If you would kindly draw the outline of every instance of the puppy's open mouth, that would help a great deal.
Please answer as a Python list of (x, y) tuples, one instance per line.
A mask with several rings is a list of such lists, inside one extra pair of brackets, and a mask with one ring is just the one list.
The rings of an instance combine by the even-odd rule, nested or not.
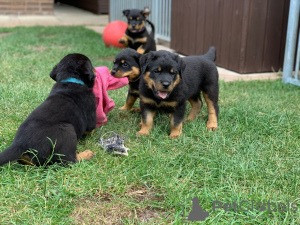
[(163, 91), (156, 91), (156, 95), (160, 98), (162, 99), (166, 99), (169, 95), (169, 92)]

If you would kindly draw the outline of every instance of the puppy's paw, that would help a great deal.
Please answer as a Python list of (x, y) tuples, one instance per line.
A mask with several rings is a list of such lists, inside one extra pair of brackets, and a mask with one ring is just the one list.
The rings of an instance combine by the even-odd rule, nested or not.
[(148, 136), (150, 132), (148, 131), (150, 130), (146, 130), (142, 129), (141, 130), (137, 132), (137, 136)]
[(85, 159), (89, 160), (90, 159), (94, 157), (95, 155), (95, 153), (90, 150), (86, 150), (83, 152), (85, 155)]
[(126, 105), (123, 106), (119, 108), (119, 109), (123, 111), (129, 111), (131, 109)]
[(141, 109), (139, 108), (132, 108), (131, 111), (134, 112), (141, 112)]
[(207, 128), (207, 130), (211, 131), (215, 131), (216, 130), (218, 126), (216, 122), (210, 122), (208, 121), (206, 126)]
[(196, 119), (196, 116), (194, 115), (189, 114), (185, 121), (188, 122), (190, 122)]
[(79, 161), (84, 160), (89, 160), (94, 157), (95, 154), (90, 150), (86, 150), (82, 152), (81, 152), (76, 155), (77, 156), (77, 160)]
[(145, 49), (144, 49), (141, 47), (140, 46), (137, 50), (138, 53), (140, 54), (144, 54), (145, 53)]
[(172, 133), (168, 136), (172, 139), (178, 138), (181, 134), (181, 132), (170, 132)]
[(125, 46), (125, 48), (128, 44), (128, 41), (126, 39), (122, 38), (119, 40), (119, 43)]

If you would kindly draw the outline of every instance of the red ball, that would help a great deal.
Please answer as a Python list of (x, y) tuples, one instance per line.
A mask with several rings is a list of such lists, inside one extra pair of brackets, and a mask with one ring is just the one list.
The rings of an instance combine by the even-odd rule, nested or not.
[(111, 22), (104, 28), (102, 37), (104, 42), (106, 46), (112, 46), (121, 48), (125, 47), (123, 45), (119, 43), (119, 41), (123, 35), (124, 35), (127, 28), (127, 23), (123, 21), (116, 20), (116, 21)]

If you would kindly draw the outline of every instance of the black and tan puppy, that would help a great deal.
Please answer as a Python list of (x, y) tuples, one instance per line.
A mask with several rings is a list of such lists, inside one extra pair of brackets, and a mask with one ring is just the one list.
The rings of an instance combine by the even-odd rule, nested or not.
[(136, 100), (139, 96), (139, 88), (140, 68), (139, 61), (141, 54), (134, 50), (129, 48), (126, 48), (121, 51), (115, 58), (111, 73), (114, 77), (120, 78), (124, 77), (128, 77), (129, 82), (129, 86), (127, 98), (125, 104), (119, 109), (124, 110), (131, 110)]
[(13, 141), (10, 147), (0, 153), (0, 165), (17, 160), (22, 163), (33, 165), (42, 165), (56, 163), (61, 163), (76, 162), (83, 159), (90, 159), (94, 154), (89, 150), (76, 154), (77, 141), (82, 137), (84, 133), (92, 131), (96, 127), (95, 100), (92, 90), (94, 82), (94, 69), (90, 61), (86, 56), (79, 54), (69, 54), (62, 59), (53, 69), (50, 75), (56, 82), (46, 100), (32, 112), (19, 128)]
[[(131, 9), (123, 10), (124, 17), (125, 16), (126, 16), (128, 23), (128, 27), (125, 32), (125, 35), (121, 38), (119, 42), (123, 44), (126, 47), (132, 48), (141, 54), (147, 53), (147, 52), (156, 50), (156, 46), (154, 38), (155, 30), (154, 25), (146, 18), (150, 15), (150, 11), (147, 7), (143, 10), (135, 9)], [(145, 25), (147, 21), (150, 25), (152, 30), (150, 34), (148, 32)]]
[(212, 47), (207, 54), (200, 56), (189, 56), (182, 58), (175, 54), (163, 50), (146, 54), (141, 56), (140, 63), (142, 67), (142, 75), (139, 87), (141, 112), (142, 114), (141, 128), (138, 134), (143, 135), (148, 135), (153, 125), (153, 121), (156, 111), (162, 110), (171, 114), (171, 130), (170, 137), (175, 138), (181, 135), (182, 131), (182, 127), (186, 105), (186, 101), (189, 101), (192, 107), (187, 119), (192, 121), (199, 114), (202, 104), (200, 93), (202, 92), (208, 108), (208, 115), (207, 128), (214, 131), (217, 127), (218, 107), (218, 72), (213, 60), (215, 57), (215, 48)]

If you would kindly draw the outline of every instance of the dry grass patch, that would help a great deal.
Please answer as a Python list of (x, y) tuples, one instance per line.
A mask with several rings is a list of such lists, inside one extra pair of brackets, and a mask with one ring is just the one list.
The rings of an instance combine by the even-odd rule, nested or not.
[(47, 47), (40, 45), (36, 45), (38, 46), (31, 46), (30, 45), (29, 50), (36, 52), (43, 52), (47, 50)]
[(149, 200), (152, 201), (163, 201), (164, 199), (162, 195), (155, 191), (149, 188), (145, 187), (139, 187), (133, 186), (135, 187), (130, 187), (125, 193), (125, 195), (136, 200), (140, 202), (141, 201), (145, 201)]
[(0, 38), (3, 38), (8, 36), (13, 32), (1, 32), (0, 34)]
[(108, 201), (103, 199), (93, 198), (88, 198), (86, 199), (81, 199), (79, 200), (75, 209), (71, 215), (75, 222), (75, 224), (85, 225), (86, 224), (92, 224), (96, 225), (105, 224), (109, 225), (114, 224), (123, 224), (122, 221), (125, 218), (130, 218), (133, 216), (132, 212), (129, 207), (125, 205), (121, 202), (115, 201), (117, 200), (112, 201)]
[(104, 57), (99, 57), (98, 60), (111, 62), (111, 63), (115, 60), (115, 56), (106, 56)]
[(168, 216), (165, 211), (159, 208), (146, 204), (151, 202), (164, 200), (161, 196), (157, 196), (154, 191), (150, 190), (145, 187), (132, 187), (128, 190), (127, 190), (123, 196), (113, 196), (106, 193), (98, 194), (94, 197), (79, 199), (77, 202), (75, 210), (72, 212), (71, 216), (74, 220), (76, 224), (123, 224), (127, 221), (131, 223), (137, 224), (144, 223), (149, 224), (153, 224), (160, 221)]
[(53, 45), (51, 46), (59, 50), (65, 50), (71, 48), (67, 45)]

